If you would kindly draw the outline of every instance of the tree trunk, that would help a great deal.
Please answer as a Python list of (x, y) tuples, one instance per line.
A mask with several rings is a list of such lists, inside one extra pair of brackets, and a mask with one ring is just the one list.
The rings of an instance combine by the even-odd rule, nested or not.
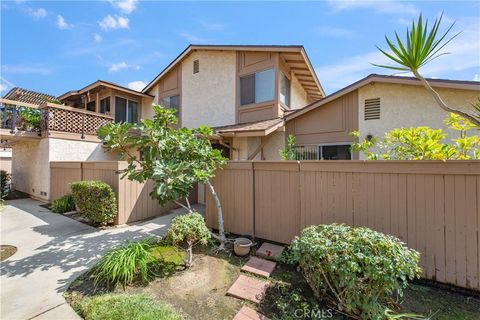
[(425, 78), (416, 71), (413, 72), (414, 76), (419, 79), (427, 90), (431, 93), (434, 98), (439, 106), (444, 110), (458, 115), (468, 120), (477, 126), (480, 127), (480, 120), (477, 120), (476, 118), (469, 114), (458, 110), (453, 109), (447, 106), (447, 105), (442, 99), (438, 93), (433, 89)]
[(224, 229), (224, 223), (222, 209), (221, 205), (220, 200), (213, 186), (209, 180), (208, 180), (206, 184), (207, 184), (214, 199), (216, 205), (217, 211), (217, 215), (218, 225), (219, 235), (218, 240), (220, 241), (220, 245), (219, 249), (222, 250), (224, 249), (226, 240)]
[(190, 242), (189, 244), (188, 242), (187, 255), (185, 263), (186, 268), (190, 268), (192, 266), (193, 260), (193, 254), (192, 250), (193, 246)]

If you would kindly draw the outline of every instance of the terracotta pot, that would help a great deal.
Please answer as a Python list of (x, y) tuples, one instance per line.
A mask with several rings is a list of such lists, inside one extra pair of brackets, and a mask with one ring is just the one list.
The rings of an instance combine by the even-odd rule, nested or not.
[(237, 238), (234, 243), (234, 251), (237, 256), (246, 256), (250, 253), (250, 249), (253, 244), (252, 241), (246, 238)]

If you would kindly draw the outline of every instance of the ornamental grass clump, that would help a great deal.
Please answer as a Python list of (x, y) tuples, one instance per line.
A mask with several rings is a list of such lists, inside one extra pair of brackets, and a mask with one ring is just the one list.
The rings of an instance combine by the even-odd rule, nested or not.
[(384, 319), (390, 310), (386, 307), (393, 301), (394, 294), (402, 295), (410, 280), (419, 277), (421, 270), (418, 265), (420, 253), (407, 247), (397, 238), (377, 232), (367, 228), (356, 228), (338, 224), (312, 226), (303, 230), (300, 236), (295, 237), (283, 258), (287, 263), (298, 264), (307, 282), (317, 298), (330, 302), (336, 310), (353, 318), (362, 319)]
[(120, 284), (124, 288), (128, 285), (136, 281), (140, 281), (142, 283), (146, 283), (155, 277), (158, 268), (161, 261), (156, 256), (152, 251), (155, 245), (155, 239), (149, 238), (148, 239), (136, 242), (128, 241), (124, 244), (107, 252), (100, 262), (92, 269), (91, 274), (95, 285), (101, 283), (105, 284), (109, 287), (115, 287)]
[(172, 221), (172, 223), (167, 233), (167, 240), (176, 245), (183, 243), (187, 246), (186, 250), (187, 254), (185, 261), (185, 265), (187, 268), (191, 267), (193, 260), (193, 254), (192, 250), (194, 245), (199, 244), (206, 245), (211, 236), (211, 234), (207, 227), (203, 218), (199, 213), (194, 212), (175, 217)]
[(72, 211), (76, 210), (75, 209), (75, 203), (71, 194), (66, 194), (68, 195), (65, 195), (60, 198), (53, 200), (51, 206), (51, 211), (55, 213), (64, 213)]

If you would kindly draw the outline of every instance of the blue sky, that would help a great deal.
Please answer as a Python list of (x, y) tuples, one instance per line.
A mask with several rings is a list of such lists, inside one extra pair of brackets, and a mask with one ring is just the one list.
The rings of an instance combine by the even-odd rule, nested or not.
[(69, 90), (78, 89), (98, 79), (106, 80), (139, 89), (153, 78), (190, 43), (201, 44), (299, 44), (304, 45), (325, 91), (331, 93), (371, 73), (391, 74), (389, 70), (372, 67), (369, 62), (384, 63), (385, 59), (376, 51), (375, 44), (385, 48), (384, 34), (392, 35), (395, 30), (405, 32), (408, 23), (420, 13), (432, 20), (444, 11), (444, 27), (456, 20), (454, 31), (464, 31), (445, 49), (452, 54), (440, 58), (424, 68), (423, 73), (430, 77), (471, 80), (480, 80), (480, 2), (441, 1), (437, 2), (371, 1), (277, 2), (154, 2), (124, 0), (114, 1), (1, 1), (1, 77), (0, 88), (3, 94), (14, 85), (59, 96)]

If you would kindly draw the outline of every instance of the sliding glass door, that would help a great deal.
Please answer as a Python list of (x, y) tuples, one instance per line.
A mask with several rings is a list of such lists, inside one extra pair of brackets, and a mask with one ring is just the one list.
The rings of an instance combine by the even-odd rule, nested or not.
[(137, 102), (118, 97), (115, 97), (115, 122), (120, 123), (118, 122), (123, 122), (134, 123), (138, 121), (138, 104)]

